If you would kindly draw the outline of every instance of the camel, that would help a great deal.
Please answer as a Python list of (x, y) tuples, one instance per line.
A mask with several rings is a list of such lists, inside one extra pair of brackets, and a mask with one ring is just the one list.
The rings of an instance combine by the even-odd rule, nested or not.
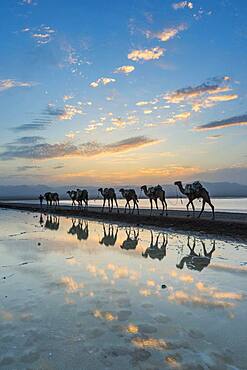
[(133, 236), (131, 236), (131, 226), (128, 231), (127, 227), (125, 231), (127, 236), (126, 240), (123, 241), (122, 245), (120, 245), (121, 248), (127, 250), (132, 250), (136, 249), (137, 245), (138, 245), (139, 237), (139, 230), (138, 228), (137, 233), (135, 229), (133, 229)]
[(152, 229), (150, 232), (151, 234), (151, 238), (150, 245), (142, 255), (145, 258), (149, 257), (148, 256), (152, 259), (158, 259), (160, 262), (166, 255), (166, 250), (168, 243), (168, 236), (166, 233), (166, 238), (164, 233), (162, 233), (163, 237), (163, 240), (161, 245), (159, 248), (159, 238), (161, 233), (158, 233), (155, 243), (154, 242), (153, 233)]
[[(207, 190), (203, 187), (198, 187), (198, 189), (193, 191), (194, 190), (186, 191), (186, 187), (188, 188), (189, 184), (184, 188), (181, 181), (177, 181), (173, 184), (177, 186), (182, 194), (186, 195), (189, 201), (186, 206), (187, 210), (187, 212), (189, 212), (189, 205), (191, 204), (193, 211), (193, 218), (195, 215), (195, 208), (193, 202), (195, 199), (199, 199), (202, 198), (202, 207), (200, 212), (198, 216), (199, 219), (204, 210), (206, 202), (210, 207), (211, 207), (213, 216), (212, 217), (213, 221), (215, 218), (214, 205), (211, 202), (210, 196)], [(187, 215), (188, 218), (190, 216), (189, 213)]]
[(78, 193), (74, 190), (70, 191), (67, 191), (67, 193), (72, 201), (72, 207), (75, 206), (76, 206), (77, 194)]
[(53, 231), (57, 231), (59, 228), (59, 217), (50, 215), (48, 215), (46, 220), (45, 225), (44, 227), (48, 229)]
[[(77, 235), (77, 238), (79, 241), (88, 239), (89, 233), (88, 222), (83, 220), (79, 220), (76, 225), (76, 221), (78, 220), (72, 219), (72, 225), (69, 229), (67, 233), (71, 235)], [(84, 228), (83, 226), (84, 224)]]
[[(78, 225), (77, 223), (76, 230), (77, 238), (79, 241), (83, 240), (87, 240), (89, 236), (89, 233), (88, 222), (83, 220), (79, 220)], [(84, 228), (83, 226), (84, 224)]]
[(76, 199), (78, 203), (79, 207), (82, 207), (82, 202), (84, 202), (86, 208), (88, 205), (88, 191), (86, 189), (80, 190), (82, 189), (77, 189), (76, 193), (77, 195), (76, 194)]
[(165, 207), (166, 209), (166, 215), (168, 215), (167, 208), (167, 203), (165, 197), (165, 190), (159, 185), (152, 187), (147, 188), (146, 184), (141, 187), (141, 191), (144, 191), (144, 194), (149, 198), (150, 202), (151, 209), (150, 214), (151, 215), (153, 211), (153, 202), (154, 200), (157, 209), (158, 211), (158, 199), (161, 201), (163, 209), (161, 215), (165, 214), (164, 213)]
[(107, 199), (108, 201), (109, 212), (112, 212), (113, 206), (113, 202), (114, 200), (117, 208), (117, 212), (119, 213), (119, 210), (116, 195), (115, 190), (112, 188), (100, 188), (99, 187), (98, 192), (100, 192), (103, 197), (103, 203), (102, 212), (104, 211), (105, 203)]
[(44, 197), (47, 203), (47, 207), (49, 204), (51, 207), (54, 202), (55, 208), (58, 204), (59, 206), (59, 197), (58, 193), (45, 192)]
[(126, 213), (127, 205), (129, 208), (129, 213), (131, 209), (130, 207), (130, 203), (132, 200), (134, 205), (133, 208), (132, 213), (134, 213), (136, 207), (139, 215), (138, 199), (136, 193), (134, 189), (125, 189), (121, 188), (119, 191), (122, 195), (125, 200), (126, 198), (126, 202), (125, 209), (124, 213)]
[(68, 231), (67, 233), (71, 235), (75, 235), (77, 230), (76, 221), (76, 219), (72, 219), (72, 225)]
[(105, 224), (103, 224), (103, 227), (104, 235), (100, 241), (99, 240), (99, 244), (104, 245), (108, 247), (109, 246), (114, 246), (117, 240), (118, 232), (118, 227), (117, 227), (114, 233), (114, 226), (110, 224), (108, 224), (108, 233), (106, 230)]
[(199, 253), (198, 255), (194, 250), (196, 245), (196, 239), (194, 238), (192, 248), (190, 245), (190, 237), (188, 236), (187, 246), (188, 246), (190, 250), (190, 254), (182, 258), (182, 259), (179, 264), (176, 265), (177, 268), (182, 269), (183, 269), (185, 263), (187, 267), (187, 268), (191, 270), (196, 270), (200, 272), (201, 271), (210, 264), (212, 256), (215, 250), (215, 241), (213, 241), (213, 246), (212, 248), (208, 253), (205, 246), (205, 244), (201, 239), (201, 243), (203, 247), (203, 252), (204, 256)]

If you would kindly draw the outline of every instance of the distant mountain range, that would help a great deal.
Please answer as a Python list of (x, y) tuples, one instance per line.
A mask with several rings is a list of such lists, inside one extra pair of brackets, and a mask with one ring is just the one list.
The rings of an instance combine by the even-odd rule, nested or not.
[[(6, 186), (0, 186), (0, 199), (4, 200), (9, 199), (9, 200), (20, 199), (37, 199), (39, 194), (43, 194), (48, 191), (55, 192), (55, 191), (59, 193), (61, 199), (67, 199), (68, 197), (66, 193), (69, 189), (83, 188), (83, 185), (65, 186), (60, 186), (36, 185), (10, 185)], [(202, 182), (204, 186), (209, 190), (211, 197), (247, 197), (247, 185), (242, 185), (237, 183), (221, 182)], [(165, 188), (167, 197), (177, 197), (177, 191), (181, 195), (176, 186), (169, 184), (164, 184), (163, 187)], [(90, 198), (96, 198), (98, 195), (98, 187), (90, 186), (84, 186), (88, 189)], [(140, 196), (140, 187), (133, 185), (126, 185), (125, 188), (132, 188), (136, 189), (138, 196)], [(116, 189), (120, 188), (116, 185)]]

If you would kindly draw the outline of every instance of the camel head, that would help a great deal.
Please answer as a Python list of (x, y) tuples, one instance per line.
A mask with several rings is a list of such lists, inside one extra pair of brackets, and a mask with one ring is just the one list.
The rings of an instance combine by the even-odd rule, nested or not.
[(141, 185), (141, 190), (144, 191), (148, 188), (146, 187), (148, 186), (144, 185), (142, 187)]
[(100, 193), (103, 195), (103, 188), (99, 188), (98, 191)]
[(120, 189), (119, 190), (120, 193), (124, 193), (125, 190), (122, 188)]
[(183, 184), (182, 183), (181, 181), (177, 181), (173, 183), (175, 184), (174, 185), (178, 186)]

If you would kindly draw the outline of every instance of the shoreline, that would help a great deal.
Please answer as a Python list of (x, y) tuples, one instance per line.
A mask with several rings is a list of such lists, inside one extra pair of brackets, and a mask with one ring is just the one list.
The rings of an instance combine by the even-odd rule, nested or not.
[[(0, 208), (32, 212), (51, 214), (68, 217), (85, 217), (89, 219), (101, 220), (107, 222), (111, 221), (137, 225), (138, 226), (150, 226), (162, 228), (172, 228), (175, 230), (189, 232), (189, 231), (206, 233), (212, 235), (219, 236), (224, 238), (229, 237), (234, 239), (247, 241), (247, 213), (216, 212), (216, 219), (212, 220), (211, 212), (205, 212), (200, 219), (191, 217), (187, 217), (187, 211), (170, 210), (167, 216), (161, 216), (158, 211), (154, 211), (152, 216), (150, 216), (150, 209), (140, 209), (140, 215), (125, 213), (123, 208), (119, 208), (120, 212), (119, 215), (114, 208), (112, 213), (110, 214), (106, 208), (104, 213), (101, 212), (101, 207), (89, 207), (87, 210), (83, 209), (73, 209), (69, 206), (49, 207), (43, 206), (42, 211), (37, 204), (19, 203), (4, 203), (0, 202)], [(199, 213), (200, 212), (196, 212), (196, 218)]]

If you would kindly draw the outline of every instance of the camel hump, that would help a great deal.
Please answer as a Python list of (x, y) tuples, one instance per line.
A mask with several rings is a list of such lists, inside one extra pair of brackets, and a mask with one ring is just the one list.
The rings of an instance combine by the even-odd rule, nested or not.
[(197, 193), (203, 189), (203, 188), (202, 184), (198, 181), (196, 181), (191, 184), (187, 184), (185, 187), (185, 193), (188, 194)]
[(162, 186), (158, 184), (159, 185), (157, 185), (153, 188), (156, 190), (162, 190)]

